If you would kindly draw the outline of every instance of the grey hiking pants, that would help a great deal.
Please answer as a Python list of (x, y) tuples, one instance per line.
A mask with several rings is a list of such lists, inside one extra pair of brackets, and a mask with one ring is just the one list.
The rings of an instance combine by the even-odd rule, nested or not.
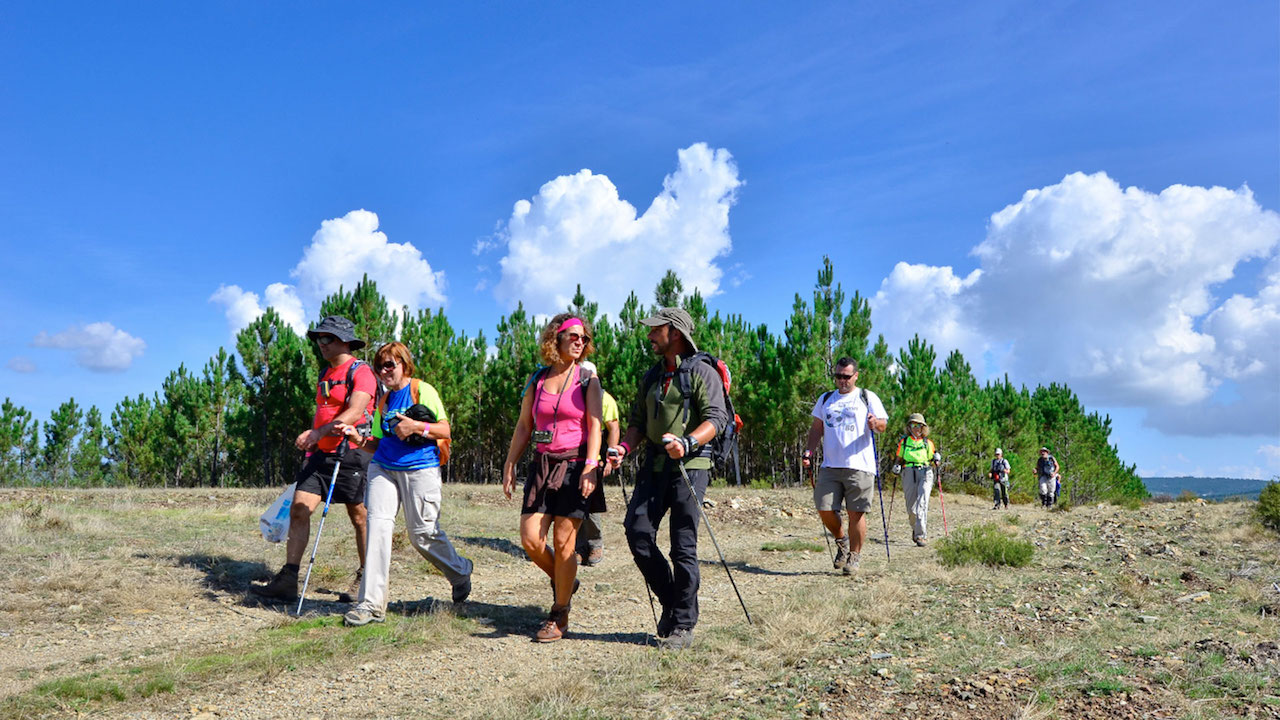
[(927, 537), (927, 517), (933, 480), (933, 469), (928, 466), (907, 466), (903, 468), (901, 477), (906, 508), (912, 528), (912, 536), (913, 540)]
[(993, 499), (995, 505), (1003, 505), (1007, 507), (1009, 503), (1009, 484), (1006, 476), (999, 480), (993, 480)]
[(367, 481), (365, 503), (368, 511), (366, 561), (358, 605), (373, 610), (386, 611), (388, 579), (395, 522), (399, 507), (403, 504), (407, 534), (412, 544), (422, 556), (439, 569), (452, 586), (468, 580), (473, 569), (472, 562), (458, 554), (439, 524), (442, 488), (440, 471), (438, 467), (407, 471), (388, 470), (375, 463), (370, 463)]
[(579, 528), (576, 545), (577, 552), (585, 557), (594, 549), (603, 549), (603, 536), (602, 531), (603, 513), (588, 513), (584, 518)]

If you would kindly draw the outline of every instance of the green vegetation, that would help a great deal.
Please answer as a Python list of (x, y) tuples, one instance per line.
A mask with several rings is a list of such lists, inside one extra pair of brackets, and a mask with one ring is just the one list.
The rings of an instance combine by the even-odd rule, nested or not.
[(1273, 531), (1280, 532), (1280, 482), (1272, 482), (1262, 490), (1255, 508), (1255, 515), (1263, 526)]
[(764, 543), (761, 547), (761, 551), (772, 552), (782, 552), (799, 551), (822, 552), (825, 547), (812, 542), (795, 539), (792, 540), (768, 542)]
[(992, 566), (1004, 566), (1023, 567), (1029, 564), (1034, 553), (1034, 546), (1029, 542), (1012, 538), (993, 524), (986, 523), (958, 529), (947, 538), (938, 543), (937, 552), (941, 563), (949, 567), (977, 564)]
[[(1122, 463), (1110, 442), (1110, 419), (1087, 411), (1067, 386), (1016, 387), (1007, 379), (981, 386), (959, 351), (940, 359), (928, 341), (917, 336), (894, 356), (881, 336), (873, 336), (870, 303), (858, 291), (847, 297), (825, 257), (808, 300), (798, 292), (781, 334), (732, 314), (711, 313), (700, 293), (684, 294), (682, 281), (670, 271), (654, 290), (654, 307), (631, 294), (615, 317), (605, 314), (579, 290), (567, 308), (593, 325), (596, 362), (604, 385), (626, 409), (634, 399), (638, 379), (653, 362), (640, 320), (658, 305), (679, 304), (695, 318), (697, 345), (721, 357), (732, 370), (735, 407), (744, 422), (739, 465), (743, 481), (757, 488), (800, 484), (799, 456), (814, 400), (832, 387), (831, 372), (838, 357), (850, 356), (860, 364), (859, 384), (879, 394), (891, 415), (880, 453), (884, 471), (892, 464), (891, 446), (910, 412), (924, 412), (941, 451), (944, 488), (989, 495), (987, 472), (995, 446), (1003, 447), (1012, 467), (1012, 499), (1019, 504), (1035, 494), (1033, 475), (1037, 447), (1048, 444), (1063, 467), (1063, 497), (1073, 503), (1147, 495), (1134, 467)], [(197, 371), (183, 366), (171, 372), (157, 392), (122, 399), (106, 419), (96, 407), (84, 410), (69, 398), (44, 423), (6, 399), (0, 409), (0, 483), (75, 486), (282, 486), (288, 483), (300, 458), (293, 439), (311, 420), (319, 361), (316, 349), (270, 308), (237, 335), (234, 350), (222, 348)], [(498, 321), (494, 340), (457, 331), (442, 311), (393, 309), (367, 277), (352, 290), (342, 289), (324, 301), (313, 321), (334, 313), (350, 317), (368, 344), (355, 355), (368, 362), (381, 344), (396, 339), (409, 346), (421, 376), (436, 385), (450, 414), (456, 443), (448, 479), (479, 481), (498, 477), (526, 378), (538, 365), (538, 321), (521, 305)]]

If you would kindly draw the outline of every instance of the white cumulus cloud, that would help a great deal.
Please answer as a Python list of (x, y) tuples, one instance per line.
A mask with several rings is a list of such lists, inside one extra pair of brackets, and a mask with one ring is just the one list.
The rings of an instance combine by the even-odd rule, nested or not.
[(520, 300), (532, 311), (552, 313), (569, 304), (577, 285), (606, 312), (615, 315), (632, 289), (645, 301), (668, 268), (680, 275), (687, 293), (697, 287), (705, 297), (718, 293), (724, 272), (716, 261), (730, 253), (729, 212), (742, 183), (730, 152), (698, 143), (677, 152), (677, 170), (664, 178), (662, 190), (641, 215), (633, 205), (620, 197), (610, 178), (587, 169), (546, 182), (531, 200), (519, 199), (502, 233), (508, 253), (499, 261), (502, 277), (493, 290), (500, 301), (512, 308)]
[(434, 271), (419, 249), (410, 243), (394, 243), (380, 230), (377, 214), (364, 210), (354, 210), (339, 218), (325, 220), (304, 249), (300, 261), (290, 272), (293, 284), (279, 282), (269, 285), (262, 296), (235, 285), (221, 285), (209, 300), (223, 305), (233, 334), (260, 315), (266, 307), (273, 307), (290, 326), (301, 334), (324, 299), (341, 287), (351, 291), (366, 275), (373, 280), (393, 311), (407, 305), (412, 310), (446, 303), (444, 272)]
[(145, 350), (146, 344), (143, 340), (115, 327), (110, 322), (98, 322), (85, 325), (74, 325), (59, 333), (52, 334), (42, 331), (31, 341), (34, 347), (59, 349), (73, 351), (78, 365), (90, 370), (100, 372), (115, 372), (127, 370), (136, 358), (140, 357)]
[(891, 343), (900, 347), (917, 330), (936, 345), (940, 355), (959, 347), (972, 361), (985, 352), (997, 369), (1027, 383), (1066, 381), (1090, 404), (1146, 408), (1147, 424), (1168, 432), (1195, 434), (1280, 432), (1280, 261), (1272, 260), (1257, 294), (1215, 299), (1214, 286), (1233, 278), (1241, 263), (1274, 256), (1280, 240), (1280, 214), (1260, 208), (1248, 187), (1235, 190), (1174, 185), (1158, 193), (1122, 187), (1105, 174), (1074, 173), (1054, 185), (1026, 192), (1020, 201), (992, 215), (985, 240), (973, 250), (981, 266), (961, 280), (952, 269), (899, 264), (874, 297), (878, 321)]

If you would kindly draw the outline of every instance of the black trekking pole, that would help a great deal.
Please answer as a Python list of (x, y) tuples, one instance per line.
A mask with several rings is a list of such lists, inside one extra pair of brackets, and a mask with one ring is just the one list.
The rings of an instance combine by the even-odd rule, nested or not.
[(737, 587), (723, 554), (713, 533), (712, 528), (699, 500), (694, 487), (686, 471), (682, 460), (675, 461), (686, 484), (691, 494), (691, 498), (694, 503), (703, 522), (706, 527), (716, 549), (722, 564), (729, 578), (731, 584), (740, 603), (749, 624), (754, 624), (743, 599)]
[[(651, 614), (653, 618), (655, 626), (655, 633), (658, 629), (658, 620), (652, 591), (647, 581), (642, 574), (642, 580), (646, 588), (651, 609)], [(619, 486), (624, 498), (624, 508), (629, 508), (630, 501), (625, 488), (625, 480), (623, 475), (621, 465), (617, 469)], [(608, 451), (608, 458), (616, 457), (617, 453), (612, 449)]]
[(882, 526), (884, 530), (884, 537), (887, 562), (891, 560), (889, 544), (888, 527), (883, 501), (882, 486), (878, 456), (878, 448), (876, 442), (876, 436), (873, 429), (871, 435), (876, 472), (876, 486), (880, 504), (882, 517)]
[(341, 460), (346, 448), (347, 442), (344, 435), (335, 452), (335, 465), (321, 518), (314, 543), (304, 582), (295, 616), (300, 616), (310, 576), (314, 566), (314, 562), (325, 521), (330, 507), (338, 473), (340, 468)]

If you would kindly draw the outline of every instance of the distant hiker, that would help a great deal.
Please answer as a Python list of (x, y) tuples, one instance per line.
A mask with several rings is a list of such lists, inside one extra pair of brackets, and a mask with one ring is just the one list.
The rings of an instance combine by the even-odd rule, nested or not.
[[(624, 526), (634, 561), (663, 607), (656, 631), (661, 647), (679, 649), (690, 647), (698, 617), (699, 570), (697, 548), (700, 511), (713, 464), (710, 445), (732, 420), (727, 410), (723, 379), (705, 353), (699, 353), (693, 339), (693, 321), (687, 312), (678, 308), (663, 308), (644, 320), (651, 348), (661, 359), (642, 376), (623, 441), (613, 448), (621, 457), (643, 450)], [(669, 511), (670, 565), (655, 540), (661, 521)], [(691, 483), (686, 484), (678, 466), (682, 461)]]
[(996, 447), (995, 456), (991, 463), (990, 476), (993, 482), (993, 509), (1000, 509), (1002, 502), (1004, 508), (1008, 508), (1009, 502), (1008, 496), (1009, 492), (1009, 482), (1010, 464), (1003, 456), (1002, 449)]
[(901, 476), (905, 503), (912, 529), (912, 541), (923, 548), (927, 541), (927, 517), (934, 476), (933, 464), (941, 460), (935, 445), (928, 437), (930, 430), (921, 413), (913, 413), (908, 418), (907, 433), (899, 440), (893, 472)]
[(1056, 503), (1058, 491), (1058, 481), (1059, 465), (1047, 447), (1041, 447), (1039, 453), (1039, 457), (1037, 461), (1037, 471), (1040, 499), (1043, 507), (1050, 507)]
[[(578, 531), (576, 552), (581, 566), (590, 567), (597, 565), (602, 561), (604, 549), (603, 532), (603, 512), (590, 512), (585, 517)], [(619, 409), (616, 400), (606, 391), (602, 391), (602, 405), (601, 412), (604, 436), (603, 448), (607, 448), (618, 444), (620, 437)], [(612, 474), (613, 468), (602, 456), (600, 470), (601, 482), (597, 482), (597, 488), (592, 497), (593, 504), (604, 505), (604, 489), (603, 478)], [(582, 368), (597, 374), (596, 366), (590, 360), (579, 362)]]
[(470, 595), (473, 563), (459, 555), (440, 526), (442, 495), (441, 466), (441, 442), (451, 438), (450, 421), (435, 387), (414, 377), (415, 365), (407, 347), (397, 341), (379, 347), (373, 363), (386, 389), (373, 418), (371, 437), (364, 437), (354, 425), (342, 425), (342, 430), (363, 449), (374, 452), (367, 479), (368, 537), (365, 572), (357, 604), (343, 616), (346, 625), (355, 626), (384, 621), (394, 528), (398, 509), (403, 505), (406, 531), (413, 547), (451, 583), (451, 601), (459, 604)]
[[(875, 490), (876, 472), (872, 433), (885, 431), (887, 414), (876, 393), (856, 387), (858, 372), (857, 362), (848, 356), (837, 360), (833, 375), (836, 390), (823, 393), (812, 409), (812, 420), (801, 462), (805, 468), (811, 467), (814, 453), (821, 440), (824, 458), (813, 483), (815, 505), (822, 522), (835, 538), (837, 550), (833, 563), (834, 568), (849, 576), (859, 569), (861, 552), (866, 536), (865, 512), (870, 511)], [(840, 511), (842, 506), (849, 512), (848, 537), (841, 522)]]
[[(578, 589), (576, 536), (583, 517), (590, 511), (604, 511), (603, 494), (596, 495), (601, 437), (601, 388), (598, 378), (578, 364), (594, 352), (590, 329), (584, 321), (568, 313), (561, 313), (552, 318), (540, 335), (540, 355), (547, 366), (534, 372), (528, 381), (503, 469), (503, 490), (508, 500), (512, 497), (517, 463), (532, 439), (536, 449), (524, 487), (520, 524), (521, 544), (532, 561), (551, 578), (553, 603), (548, 617), (533, 638), (540, 643), (560, 640), (567, 631), (572, 594)], [(548, 532), (552, 532), (552, 553), (547, 550)], [(599, 498), (599, 504), (593, 506), (590, 498)]]
[[(378, 382), (368, 364), (356, 359), (351, 353), (365, 346), (365, 342), (356, 338), (352, 321), (341, 316), (328, 316), (306, 334), (317, 346), (328, 367), (323, 370), (317, 386), (315, 411), (311, 428), (299, 434), (295, 441), (296, 448), (307, 452), (306, 460), (294, 479), (297, 484), (290, 511), (290, 528), (286, 548), (286, 563), (267, 585), (253, 588), (255, 592), (264, 597), (290, 601), (297, 600), (299, 566), (309, 540), (311, 514), (326, 498), (336, 462), (339, 466), (332, 501), (345, 505), (354, 530), (360, 565), (350, 586), (339, 598), (348, 603), (358, 594), (364, 570), (367, 514), (364, 502), (366, 475), (371, 456), (345, 437), (339, 428), (348, 425), (356, 427), (362, 435), (370, 431)], [(349, 446), (339, 459), (337, 447), (345, 441)]]

